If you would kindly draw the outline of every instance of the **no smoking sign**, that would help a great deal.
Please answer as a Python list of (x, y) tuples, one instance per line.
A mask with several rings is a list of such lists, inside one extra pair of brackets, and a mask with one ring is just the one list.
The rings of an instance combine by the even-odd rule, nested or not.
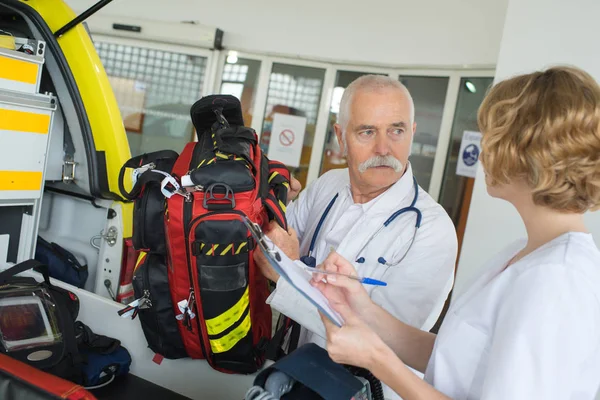
[(279, 136), (279, 140), (282, 145), (287, 147), (292, 145), (294, 142), (295, 137), (294, 132), (288, 129), (286, 129), (282, 131), (281, 132)]
[(289, 167), (299, 167), (302, 152), (307, 121), (306, 117), (276, 113), (274, 113), (273, 122), (271, 130), (271, 139), (268, 150), (268, 155), (269, 159), (279, 161)]

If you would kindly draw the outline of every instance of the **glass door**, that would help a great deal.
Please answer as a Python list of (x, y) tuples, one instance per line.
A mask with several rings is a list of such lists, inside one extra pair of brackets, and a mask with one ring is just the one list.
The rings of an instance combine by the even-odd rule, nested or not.
[(276, 160), (285, 164), (296, 179), (305, 187), (315, 133), (325, 74), (326, 69), (280, 63), (273, 63), (270, 76), (260, 143), (261, 147), (270, 159)]
[(457, 229), (459, 248), (464, 234), (474, 181), (474, 178), (457, 175), (457, 165), (464, 131), (478, 131), (477, 114), (479, 108), (488, 89), (493, 83), (493, 77), (478, 77), (468, 78), (461, 78), (451, 133), (451, 137), (440, 194), (439, 201), (451, 217)]
[(411, 154), (409, 158), (413, 173), (422, 188), (427, 191), (430, 185), (435, 155), (437, 151), (447, 90), (449, 81), (449, 77), (417, 76), (401, 76), (400, 80), (407, 88), (411, 94), (415, 108), (415, 120), (417, 127), (413, 140)]
[(227, 57), (224, 63), (220, 90), (219, 94), (229, 94), (238, 98), (241, 103), (244, 120), (244, 125), (249, 127), (252, 126), (253, 115), (261, 64), (260, 60), (232, 57)]

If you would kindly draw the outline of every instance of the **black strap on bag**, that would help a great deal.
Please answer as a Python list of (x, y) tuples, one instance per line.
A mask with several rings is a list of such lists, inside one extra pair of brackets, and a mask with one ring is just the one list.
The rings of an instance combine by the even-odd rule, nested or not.
[(224, 116), (220, 107), (214, 110), (217, 119), (210, 128), (211, 139), (213, 143), (213, 157), (219, 152), (243, 158), (251, 167), (253, 173), (256, 173), (256, 166), (250, 156), (249, 149), (257, 143), (254, 130), (245, 126), (235, 125), (231, 125)]
[(159, 163), (162, 161), (174, 161), (178, 158), (178, 153), (172, 150), (164, 150), (156, 152), (147, 153), (134, 157), (127, 161), (120, 169), (118, 183), (121, 194), (128, 200), (133, 200), (137, 198), (146, 184), (153, 181), (156, 182), (160, 182), (164, 179), (164, 175), (156, 173), (150, 174), (143, 173), (138, 179), (130, 192), (126, 191), (124, 184), (124, 180), (125, 172), (128, 168), (135, 169), (152, 162)]
[[(282, 314), (278, 318), (278, 325), (280, 325), (269, 342), (265, 354), (266, 359), (273, 361), (277, 361), (286, 355), (291, 353), (297, 349), (301, 330), (301, 325), (290, 318)], [(283, 344), (289, 332), (290, 337), (288, 343), (287, 349), (283, 349)]]
[(267, 196), (263, 199), (263, 203), (267, 209), (270, 220), (275, 220), (282, 228), (286, 230), (288, 229), (286, 216), (285, 218), (288, 191), (290, 187), (289, 185), (290, 177), (289, 172), (284, 164), (274, 161), (268, 160), (268, 184), (269, 190)]
[(26, 271), (32, 269), (42, 274), (44, 281), (49, 287), (53, 287), (51, 283), (49, 278), (49, 274), (47, 266), (37, 261), (32, 259), (33, 260), (28, 260), (15, 265), (12, 267), (0, 273), (0, 284), (4, 284), (11, 278), (18, 274)]
[(94, 333), (89, 327), (80, 321), (75, 321), (75, 328), (78, 344), (95, 352), (104, 355), (113, 353), (121, 344), (119, 340), (117, 339)]

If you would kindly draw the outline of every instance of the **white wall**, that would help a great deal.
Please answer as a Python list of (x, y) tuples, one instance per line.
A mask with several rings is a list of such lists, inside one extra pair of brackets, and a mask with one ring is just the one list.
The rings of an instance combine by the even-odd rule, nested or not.
[[(509, 3), (496, 73), (496, 80), (542, 68), (552, 64), (571, 64), (585, 69), (600, 81), (600, 57), (598, 53), (598, 38), (600, 38), (600, 25), (597, 20), (600, 15), (600, 1), (596, 0), (510, 0)], [(456, 280), (455, 293), (460, 293), (473, 273), (497, 252), (511, 241), (525, 235), (525, 230), (516, 211), (504, 201), (493, 199), (487, 194), (481, 166), (476, 179)], [(596, 241), (600, 246), (600, 212), (589, 213), (586, 217), (588, 227), (595, 236)]]
[[(479, 66), (492, 66), (496, 63), (507, 0), (469, 0), (455, 1), (433, 0), (376, 0), (353, 2), (342, 0), (308, 0), (294, 2), (271, 0), (200, 1), (196, 0), (179, 0), (167, 2), (163, 0), (119, 0), (110, 4), (99, 12), (105, 15), (132, 16), (139, 18), (166, 21), (196, 20), (203, 24), (218, 27), (224, 31), (224, 43), (226, 47), (238, 50), (369, 64), (448, 66), (474, 65)], [(81, 11), (97, 0), (66, 0), (76, 11)]]

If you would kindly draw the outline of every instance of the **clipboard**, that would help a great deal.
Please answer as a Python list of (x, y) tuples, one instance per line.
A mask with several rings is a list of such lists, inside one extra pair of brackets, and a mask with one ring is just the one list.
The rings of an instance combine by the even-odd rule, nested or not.
[(259, 225), (251, 221), (247, 217), (243, 217), (243, 220), (248, 229), (274, 270), (312, 304), (324, 315), (340, 328), (343, 324), (343, 319), (330, 305), (326, 297), (317, 289), (309, 283), (310, 278), (303, 268), (304, 264), (298, 260), (294, 261), (285, 255), (269, 238), (265, 236)]

